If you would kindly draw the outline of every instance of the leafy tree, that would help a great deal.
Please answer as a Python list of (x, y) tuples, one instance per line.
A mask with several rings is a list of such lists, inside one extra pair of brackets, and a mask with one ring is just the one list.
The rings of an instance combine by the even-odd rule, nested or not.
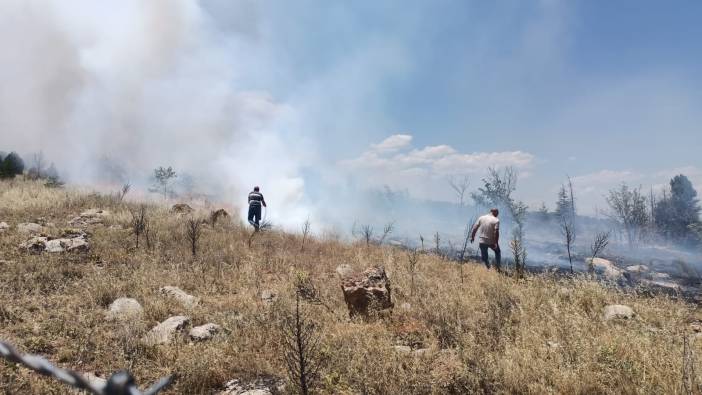
[(12, 152), (4, 158), (0, 164), (0, 178), (13, 178), (17, 175), (23, 174), (24, 170), (24, 162), (20, 156), (16, 152)]
[(625, 232), (629, 246), (633, 248), (636, 242), (640, 239), (642, 232), (647, 226), (649, 221), (649, 217), (646, 206), (646, 198), (641, 192), (640, 188), (636, 189), (631, 189), (623, 182), (619, 188), (610, 190), (606, 200), (610, 208), (609, 217), (618, 222)]
[(166, 198), (173, 193), (170, 186), (172, 179), (177, 177), (176, 173), (170, 165), (167, 169), (161, 166), (154, 170), (154, 184), (150, 191), (154, 192), (158, 192), (162, 194)]
[(670, 180), (670, 187), (669, 191), (665, 191), (662, 199), (655, 204), (653, 216), (658, 230), (661, 234), (670, 239), (681, 241), (687, 243), (698, 242), (701, 240), (693, 230), (696, 225), (700, 223), (700, 207), (696, 191), (687, 177), (683, 175), (677, 175)]

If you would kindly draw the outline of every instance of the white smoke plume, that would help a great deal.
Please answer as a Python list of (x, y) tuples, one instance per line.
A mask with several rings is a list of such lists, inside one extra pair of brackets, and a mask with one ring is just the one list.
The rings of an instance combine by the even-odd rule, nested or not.
[(283, 125), (295, 118), (294, 108), (274, 99), (268, 92), (244, 89), (247, 42), (252, 38), (240, 31), (219, 29), (199, 2), (188, 0), (125, 0), (117, 2), (73, 1), (5, 0), (0, 5), (0, 64), (3, 83), (0, 92), (0, 143), (3, 149), (29, 153), (42, 150), (49, 159), (56, 162), (68, 180), (79, 183), (100, 182), (99, 165), (104, 158), (123, 167), (133, 183), (145, 180), (153, 167), (172, 165), (178, 172), (190, 174), (204, 190), (240, 206), (245, 200), (245, 194), (254, 185), (275, 186), (274, 205), (292, 221), (300, 221), (299, 209), (304, 187), (295, 156), (295, 137), (286, 134)]

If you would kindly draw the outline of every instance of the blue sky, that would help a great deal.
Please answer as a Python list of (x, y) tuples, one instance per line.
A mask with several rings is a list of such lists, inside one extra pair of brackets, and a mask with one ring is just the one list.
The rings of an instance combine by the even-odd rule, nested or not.
[[(320, 160), (331, 163), (362, 158), (372, 146), (395, 134), (413, 136), (404, 153), (444, 144), (460, 154), (507, 153), (518, 151), (532, 155), (534, 159), (520, 166), (523, 176), (519, 194), (530, 203), (554, 201), (554, 191), (568, 174), (576, 179), (576, 189), (581, 189), (583, 211), (592, 211), (608, 188), (619, 182), (660, 188), (673, 173), (686, 170), (699, 188), (702, 184), (699, 153), (702, 148), (702, 78), (698, 72), (702, 67), (702, 1), (649, 2), (645, 1), (438, 1), (338, 2), (262, 2), (252, 6), (259, 20), (251, 35), (270, 63), (279, 65), (279, 71), (248, 82), (299, 108), (306, 119), (304, 134), (318, 138)], [(385, 177), (369, 177), (369, 182), (413, 189), (440, 188), (444, 170), (430, 174), (435, 180), (419, 187), (412, 177), (397, 177), (397, 172), (419, 170), (411, 160), (408, 169), (388, 169), (385, 162), (369, 169), (369, 174), (387, 173)], [(471, 166), (456, 168), (455, 173), (468, 173), (477, 183), (482, 174)], [(418, 173), (426, 183), (427, 173)]]
[(7, 0), (0, 3), (0, 75), (5, 83), (0, 93), (0, 148), (28, 153), (43, 150), (71, 182), (101, 181), (96, 162), (105, 157), (116, 159), (136, 181), (155, 166), (169, 165), (198, 179), (209, 192), (235, 202), (255, 184), (263, 185), (269, 199), (293, 225), (301, 222), (323, 202), (386, 185), (422, 199), (453, 200), (446, 178), (467, 174), (475, 190), (488, 166), (515, 166), (521, 175), (516, 196), (531, 205), (553, 204), (559, 185), (572, 176), (581, 213), (591, 214), (604, 205), (603, 194), (621, 182), (659, 191), (674, 174), (684, 173), (702, 190), (702, 75), (702, 1), (686, 1), (505, 0), (491, 1), (447, 0), (362, 1), (282, 0), (123, 0), (110, 2), (42, 0)]

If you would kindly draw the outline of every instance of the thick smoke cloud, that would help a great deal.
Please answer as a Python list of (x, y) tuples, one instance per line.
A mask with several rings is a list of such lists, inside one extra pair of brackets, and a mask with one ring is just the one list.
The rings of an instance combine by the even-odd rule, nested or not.
[(0, 131), (3, 148), (28, 153), (43, 150), (48, 158), (56, 162), (68, 180), (79, 183), (101, 182), (100, 165), (104, 158), (123, 167), (132, 183), (143, 181), (154, 166), (170, 165), (201, 183), (200, 188), (237, 204), (253, 184), (276, 185), (274, 204), (293, 221), (303, 195), (304, 184), (299, 172), (294, 136), (286, 135), (283, 126), (296, 116), (292, 107), (276, 100), (267, 91), (244, 89), (245, 67), (251, 67), (245, 49), (252, 37), (250, 31), (222, 30), (199, 3), (187, 0), (125, 1), (116, 2), (60, 1), (6, 0), (0, 6), (0, 40), (3, 87), (0, 91)]

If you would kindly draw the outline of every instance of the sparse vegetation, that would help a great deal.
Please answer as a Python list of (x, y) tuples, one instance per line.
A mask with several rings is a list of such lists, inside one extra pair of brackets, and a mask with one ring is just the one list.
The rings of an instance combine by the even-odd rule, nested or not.
[(594, 261), (605, 249), (608, 246), (610, 237), (610, 232), (598, 232), (595, 236), (593, 242), (591, 246), (591, 258), (588, 265), (588, 271), (593, 274), (594, 271)]
[(605, 198), (610, 208), (609, 216), (619, 223), (626, 236), (629, 247), (632, 248), (639, 242), (646, 227), (649, 221), (649, 216), (646, 209), (646, 199), (642, 194), (640, 188), (631, 188), (623, 182), (620, 187), (609, 191), (609, 195)]
[[(148, 205), (148, 227), (153, 230), (152, 249), (125, 248), (125, 236), (131, 238), (132, 212), (139, 213), (140, 203), (119, 201), (110, 196), (80, 193), (68, 187), (60, 190), (44, 187), (41, 181), (0, 182), (0, 219), (13, 226), (0, 236), (0, 300), (13, 302), (0, 304), (0, 337), (16, 345), (21, 352), (39, 352), (57, 365), (103, 376), (125, 367), (143, 384), (174, 373), (177, 377), (167, 393), (211, 394), (222, 390), (226, 382), (235, 378), (247, 383), (258, 378), (284, 378), (288, 371), (281, 342), (276, 341), (283, 317), (292, 317), (298, 299), (288, 289), (302, 270), (315, 290), (306, 292), (326, 304), (300, 302), (300, 313), (314, 319), (321, 360), (317, 385), (308, 388), (319, 394), (539, 393), (680, 393), (702, 381), (698, 359), (701, 343), (690, 341), (685, 350), (684, 336), (695, 336), (691, 324), (702, 318), (697, 306), (665, 296), (640, 296), (633, 292), (611, 288), (578, 276), (565, 280), (543, 275), (528, 275), (525, 281), (501, 275), (469, 260), (462, 268), (465, 274), (461, 285), (460, 266), (448, 263), (433, 254), (421, 254), (412, 270), (402, 250), (389, 246), (347, 244), (308, 236), (304, 250), (300, 248), (302, 235), (273, 230), (257, 233), (256, 242), (247, 248), (250, 227), (237, 221), (224, 221), (201, 238), (196, 263), (189, 262), (190, 247), (184, 234), (182, 217), (159, 205)], [(391, 280), (394, 313), (374, 321), (350, 320), (334, 269), (343, 262), (357, 269), (383, 263)], [(28, 237), (16, 231), (13, 225), (43, 216), (56, 224), (45, 228), (48, 234), (57, 235), (77, 213), (98, 207), (111, 211), (104, 225), (89, 225), (91, 252), (29, 255), (16, 247)], [(202, 300), (196, 309), (187, 312), (194, 327), (212, 321), (226, 328), (224, 333), (210, 341), (193, 343), (181, 336), (168, 345), (146, 346), (139, 340), (158, 322), (185, 312), (182, 306), (158, 293), (166, 285), (179, 286)], [(65, 386), (0, 360), (0, 393), (21, 394), (65, 393)], [(133, 297), (143, 305), (143, 317), (127, 326), (104, 319), (109, 303), (120, 297)], [(602, 312), (608, 304), (626, 304), (637, 314), (630, 320), (603, 321)], [(260, 301), (263, 289), (278, 292), (278, 300), (270, 305)], [(285, 391), (296, 391), (300, 376)], [(412, 306), (406, 310), (397, 307), (407, 302)]]
[(202, 225), (206, 222), (200, 219), (191, 217), (185, 221), (185, 234), (190, 246), (192, 255), (194, 257), (197, 255), (198, 245), (200, 238), (202, 234)]

